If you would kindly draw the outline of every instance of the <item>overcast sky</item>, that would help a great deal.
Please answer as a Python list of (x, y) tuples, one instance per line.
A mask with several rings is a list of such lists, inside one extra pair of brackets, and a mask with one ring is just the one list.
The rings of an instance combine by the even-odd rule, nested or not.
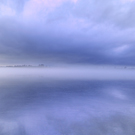
[(124, 65), (135, 65), (135, 0), (0, 0), (0, 64), (19, 64), (46, 63), (50, 63), (81, 64), (91, 64)]

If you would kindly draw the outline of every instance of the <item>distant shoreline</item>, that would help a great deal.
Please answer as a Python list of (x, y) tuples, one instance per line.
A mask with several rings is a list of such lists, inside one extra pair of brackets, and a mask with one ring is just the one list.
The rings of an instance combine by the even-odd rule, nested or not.
[(40, 64), (36, 66), (31, 65), (27, 65), (23, 64), (25, 65), (8, 65), (0, 66), (1, 67), (10, 68), (8, 67), (15, 68), (26, 68), (37, 67), (41, 68), (42, 67), (49, 67), (47, 65), (41, 64)]

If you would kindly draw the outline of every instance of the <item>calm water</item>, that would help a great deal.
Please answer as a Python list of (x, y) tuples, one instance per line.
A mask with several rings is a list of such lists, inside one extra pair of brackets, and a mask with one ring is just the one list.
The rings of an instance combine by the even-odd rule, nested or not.
[(103, 69), (99, 70), (99, 69), (94, 70), (90, 68), (77, 70), (73, 69), (67, 70), (57, 69), (5, 69), (1, 68), (0, 83), (0, 135), (134, 135), (135, 133), (135, 75), (134, 70), (126, 70), (116, 69), (118, 70), (108, 69), (109, 70)]

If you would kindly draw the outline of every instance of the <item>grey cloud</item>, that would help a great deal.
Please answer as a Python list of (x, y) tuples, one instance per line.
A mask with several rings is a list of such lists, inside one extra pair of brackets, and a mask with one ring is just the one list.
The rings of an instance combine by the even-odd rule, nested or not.
[(14, 9), (18, 12), (22, 12), (26, 2), (30, 0), (1, 0), (0, 3), (1, 4), (3, 4), (9, 6)]
[[(55, 20), (56, 16), (60, 19), (63, 17), (64, 18), (68, 18), (69, 16), (73, 16), (79, 18), (81, 18), (87, 20), (87, 22), (94, 23), (95, 25), (98, 24), (110, 25), (117, 27), (121, 29), (131, 28), (135, 28), (135, 7), (135, 3), (134, 1), (125, 3), (121, 1), (117, 1), (115, 0), (111, 1), (103, 0), (102, 1), (96, 0), (87, 1), (79, 0), (75, 5), (67, 2), (62, 5), (62, 7), (59, 7), (54, 10), (56, 11), (52, 13), (56, 15), (51, 17)], [(50, 13), (49, 15), (49, 20), (50, 18)]]
[[(5, 34), (6, 35), (2, 34), (4, 37), (2, 37), (3, 40), (1, 48), (1, 54), (8, 56), (9, 61), (12, 61), (12, 59), (16, 59), (16, 61), (24, 60), (27, 61), (32, 61), (34, 60), (38, 62), (39, 60), (45, 61), (49, 59), (51, 61), (55, 63), (57, 62), (76, 63), (82, 63), (103, 64), (123, 64), (122, 62), (116, 63), (115, 60), (119, 57), (110, 56), (109, 53), (111, 50), (112, 46), (109, 47), (106, 43), (92, 42), (87, 41), (83, 40), (83, 37), (81, 42), (74, 41), (74, 38), (79, 38), (74, 35), (72, 38), (72, 36), (68, 36), (68, 37), (62, 35), (56, 36), (51, 33), (50, 34), (46, 33), (37, 35), (35, 31), (27, 32), (27, 30), (23, 28), (23, 29), (16, 26), (16, 28), (11, 28), (6, 31), (4, 30)], [(5, 35), (6, 37), (4, 40)], [(130, 64), (134, 62), (129, 63)]]
[(85, 18), (89, 20), (87, 21), (93, 21), (97, 23), (102, 23), (106, 24), (114, 25), (120, 28), (128, 28), (135, 27), (134, 19), (135, 17), (134, 6), (135, 8), (135, 2), (129, 3), (125, 3), (125, 4), (119, 1), (114, 1), (116, 0), (110, 1), (105, 0), (99, 1), (100, 0), (94, 1), (95, 0), (89, 1), (81, 1), (81, 0), (77, 3), (79, 4), (74, 8), (74, 15), (78, 16), (76, 17)]
[[(19, 19), (14, 17), (6, 18), (1, 18), (0, 23), (0, 54), (2, 58), (1, 61), (11, 62), (28, 61), (28, 62), (32, 61), (36, 62), (43, 61), (49, 61), (55, 63), (59, 62), (70, 63), (76, 63), (99, 64), (126, 64), (133, 65), (135, 64), (134, 59), (135, 58), (134, 51), (135, 50), (134, 43), (135, 43), (134, 36), (134, 29), (124, 29), (132, 27), (132, 25), (126, 22), (122, 23), (123, 19), (118, 17), (120, 14), (116, 13), (122, 13), (120, 5), (109, 1), (84, 1), (84, 2), (80, 0), (76, 5), (69, 2), (62, 5), (49, 13), (48, 16), (41, 16), (37, 19), (42, 19), (36, 22), (32, 19), (28, 21)], [(72, 23), (72, 18), (76, 19), (81, 18), (85, 19), (87, 23), (92, 23), (92, 25), (85, 26), (85, 30), (83, 30), (83, 26), (76, 24), (78, 29), (74, 29), (74, 26), (67, 21), (70, 17)], [(127, 8), (126, 14), (131, 12), (130, 15), (124, 16), (125, 14), (121, 14), (121, 16), (129, 18), (128, 22), (133, 23), (129, 20), (134, 16), (133, 10), (134, 2), (132, 6), (128, 5)], [(128, 44), (129, 48), (122, 52), (114, 52), (115, 48)], [(16, 4), (20, 1), (14, 1)], [(24, 0), (21, 5), (25, 4)]]

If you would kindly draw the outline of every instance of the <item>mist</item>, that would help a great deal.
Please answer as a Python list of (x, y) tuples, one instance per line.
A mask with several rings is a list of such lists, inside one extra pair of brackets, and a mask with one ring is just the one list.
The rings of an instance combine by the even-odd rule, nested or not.
[(33, 79), (37, 79), (37, 78), (41, 80), (47, 79), (66, 80), (134, 80), (135, 78), (135, 68), (131, 66), (132, 67), (120, 66), (104, 66), (84, 65), (68, 65), (64, 66), (53, 66), (41, 68), (36, 67), (24, 68), (11, 68), (7, 67), (5, 68), (1, 68), (1, 73), (0, 77), (10, 79), (10, 78), (14, 79), (17, 78), (17, 79), (25, 77), (30, 80)]

